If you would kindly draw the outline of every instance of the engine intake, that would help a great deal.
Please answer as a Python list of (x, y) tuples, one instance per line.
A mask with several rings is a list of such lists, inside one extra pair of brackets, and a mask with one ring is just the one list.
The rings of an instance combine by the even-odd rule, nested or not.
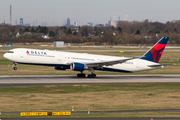
[(78, 71), (84, 71), (86, 69), (86, 65), (81, 63), (79, 63), (73, 62), (75, 63), (71, 63), (70, 66), (71, 70)]

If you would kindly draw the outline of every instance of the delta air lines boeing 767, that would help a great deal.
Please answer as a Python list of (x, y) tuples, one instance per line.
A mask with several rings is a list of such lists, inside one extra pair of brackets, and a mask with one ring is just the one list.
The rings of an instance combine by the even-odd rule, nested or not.
[(86, 76), (83, 72), (84, 70), (88, 70), (92, 73), (87, 76), (87, 77), (91, 78), (95, 78), (97, 74), (93, 74), (94, 70), (110, 71), (119, 72), (127, 72), (129, 73), (141, 71), (145, 71), (162, 68), (168, 64), (160, 64), (158, 63), (163, 52), (165, 48), (169, 38), (167, 37), (163, 37), (148, 51), (141, 57), (137, 58), (132, 58), (122, 57), (112, 56), (98, 55), (82, 53), (78, 53), (66, 52), (56, 51), (42, 50), (34, 49), (18, 48), (10, 50), (6, 53), (3, 56), (14, 63), (14, 70), (17, 70), (17, 66), (16, 68), (17, 63), (22, 64), (34, 65), (51, 66), (55, 69), (58, 70), (64, 70), (69, 69), (81, 72), (76, 76), (79, 77), (86, 77)]

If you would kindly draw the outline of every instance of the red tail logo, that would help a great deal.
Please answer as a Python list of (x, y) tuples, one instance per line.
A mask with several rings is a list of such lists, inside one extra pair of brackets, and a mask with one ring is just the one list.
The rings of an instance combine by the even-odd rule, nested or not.
[(153, 61), (158, 63), (161, 56), (163, 52), (166, 45), (167, 44), (157, 44), (150, 50), (153, 58)]

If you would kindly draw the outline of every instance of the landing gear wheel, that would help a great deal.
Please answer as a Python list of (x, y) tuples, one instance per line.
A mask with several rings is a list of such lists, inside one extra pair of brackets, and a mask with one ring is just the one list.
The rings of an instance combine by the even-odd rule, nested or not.
[(15, 70), (17, 70), (17, 67), (12, 68)]
[(16, 68), (17, 63), (15, 62), (13, 62), (13, 66), (12, 66), (14, 70), (17, 70), (17, 66)]
[(82, 73), (80, 73), (76, 75), (78, 76), (76, 77), (85, 78), (86, 76), (86, 74)]
[(96, 74), (90, 74), (89, 73), (88, 78), (96, 78)]

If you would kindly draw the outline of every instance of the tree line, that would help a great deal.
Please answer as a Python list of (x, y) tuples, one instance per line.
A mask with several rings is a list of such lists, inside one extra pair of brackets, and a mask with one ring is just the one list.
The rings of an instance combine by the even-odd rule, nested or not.
[[(119, 21), (117, 27), (99, 24), (93, 27), (87, 26), (87, 25), (75, 27), (57, 26), (50, 27), (42, 26), (33, 27), (19, 26), (8, 26), (4, 25), (0, 26), (0, 42), (2, 43), (6, 43), (10, 41), (17, 42), (21, 41), (22, 43), (25, 42), (41, 42), (46, 41), (44, 42), (59, 41), (63, 41), (67, 43), (75, 43), (90, 44), (92, 43), (98, 45), (113, 45), (134, 44), (153, 44), (157, 42), (161, 37), (165, 36), (170, 37), (169, 43), (172, 44), (180, 44), (180, 20), (169, 21), (165, 23), (157, 22), (152, 22), (147, 19), (146, 20), (140, 21)], [(40, 32), (42, 34), (47, 34), (50, 38), (51, 39), (46, 40), (39, 36)], [(16, 36), (17, 32), (19, 32), (21, 36), (17, 38)], [(22, 35), (27, 32), (31, 32), (31, 34), (28, 34)]]

